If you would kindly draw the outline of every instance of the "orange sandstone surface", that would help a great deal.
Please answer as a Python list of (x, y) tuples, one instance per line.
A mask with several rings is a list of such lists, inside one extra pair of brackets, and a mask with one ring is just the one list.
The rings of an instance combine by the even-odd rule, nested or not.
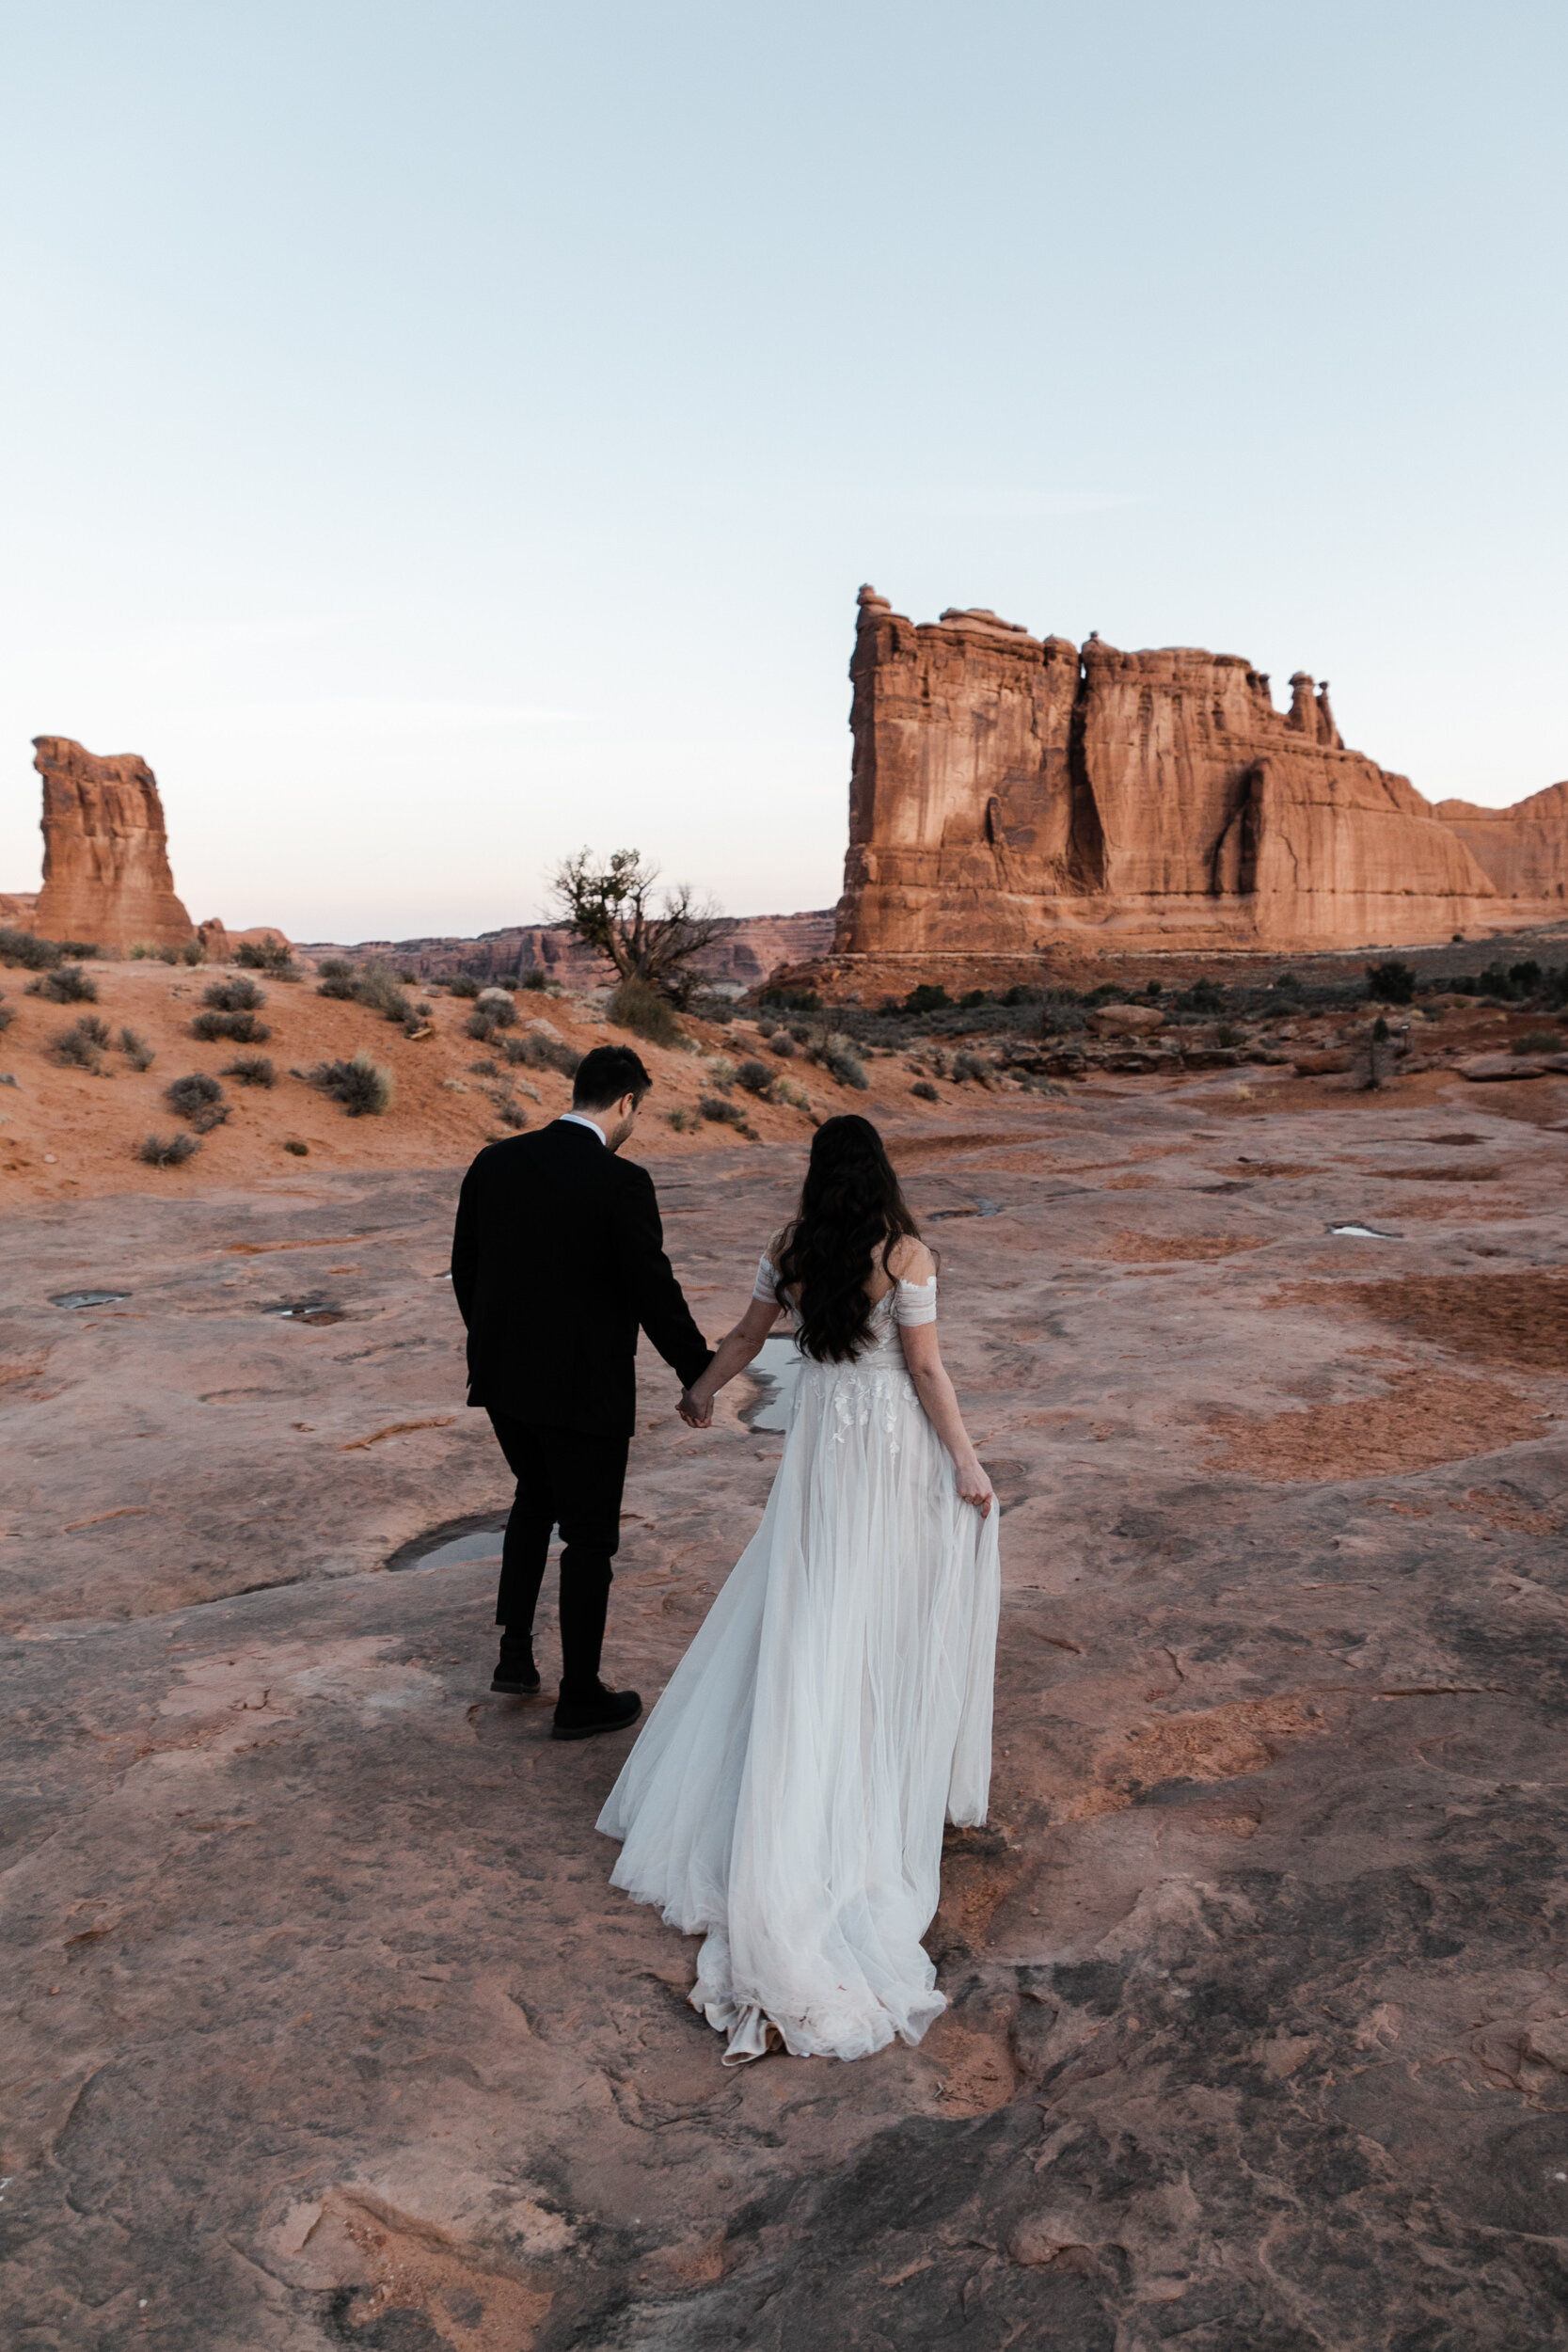
[[(942, 1262), (943, 1348), (1001, 1497), (1005, 1582), (990, 1824), (951, 1837), (930, 1948), (951, 2006), (923, 2043), (854, 2065), (771, 2058), (734, 2074), (686, 2000), (694, 1947), (606, 1885), (612, 1851), (592, 1828), (626, 1743), (549, 1741), (554, 1615), (543, 1622), (546, 1702), (492, 1698), (493, 1595), (507, 1480), (483, 1416), (467, 1412), (446, 1256), (458, 1176), (493, 1118), (455, 1001), (418, 1043), (356, 1008), (267, 984), (279, 1066), (367, 1046), (399, 1085), (389, 1116), (351, 1121), (294, 1080), (249, 1098), (183, 1169), (145, 1170), (128, 1155), (166, 1076), (228, 1057), (185, 1041), (193, 980), (139, 964), (101, 971), (102, 1010), (157, 1044), (146, 1076), (57, 1073), (40, 1049), (72, 1012), (24, 998), (1, 1050), (8, 1215), (0, 1286), (0, 1624), (7, 2312), (15, 2342), (75, 2349), (141, 2339), (196, 2352), (565, 2352), (838, 2344), (1152, 2352), (1158, 2344), (1514, 2347), (1560, 2335), (1568, 2029), (1560, 1915), (1568, 1864), (1565, 1274), (1568, 1270), (1568, 1087), (1476, 1085), (1433, 1067), (1372, 1096), (1279, 1069), (1088, 1079), (1051, 1098), (942, 1085), (932, 1105), (879, 1058), (868, 1095)], [(780, 1449), (758, 1382), (737, 1381), (707, 1434), (679, 1423), (673, 1380), (645, 1352), (606, 1667), (655, 1696), (761, 1514)], [(657, 1108), (696, 1099), (699, 1055), (653, 1053), (658, 1089), (641, 1134), (676, 1267), (707, 1330), (730, 1324), (804, 1167), (806, 1114), (761, 1109), (758, 1142), (672, 1130)], [(577, 1044), (608, 1035), (571, 999), (539, 1007)], [(851, 1098), (796, 1068), (824, 1109)]]

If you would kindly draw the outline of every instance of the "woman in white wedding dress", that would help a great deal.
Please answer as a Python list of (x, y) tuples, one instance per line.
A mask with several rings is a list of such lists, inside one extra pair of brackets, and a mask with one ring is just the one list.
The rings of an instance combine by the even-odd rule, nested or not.
[(762, 1521), (644, 1727), (597, 1823), (624, 1845), (611, 1880), (684, 1932), (704, 1934), (691, 2002), (726, 2039), (728, 2062), (763, 2056), (774, 2038), (795, 2056), (864, 2057), (898, 2037), (915, 2044), (945, 2005), (921, 1940), (937, 1908), (943, 1820), (978, 1825), (987, 1816), (1000, 1565), (992, 1491), (966, 1432), (936, 1343), (936, 1277), (874, 1125), (846, 1115), (817, 1130), (799, 1211), (761, 1260), (752, 1306), (682, 1404), (687, 1419), (706, 1426), (715, 1392), (752, 1359), (782, 1311), (789, 1315), (801, 1356), (782, 1459)]

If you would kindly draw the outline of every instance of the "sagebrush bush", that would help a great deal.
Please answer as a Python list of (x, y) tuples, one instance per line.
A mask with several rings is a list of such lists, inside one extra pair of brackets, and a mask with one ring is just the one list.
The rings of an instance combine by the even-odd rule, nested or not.
[(766, 1098), (769, 1093), (773, 1081), (773, 1073), (758, 1059), (747, 1059), (740, 1064), (736, 1074), (737, 1083), (750, 1093)]
[(495, 1039), (499, 1025), (491, 1007), (477, 1008), (464, 1022), (465, 1034), (477, 1041), (488, 1043)]
[(180, 1133), (165, 1138), (150, 1132), (136, 1150), (136, 1157), (145, 1164), (161, 1168), (181, 1165), (194, 1156), (202, 1148), (197, 1136), (189, 1133)]
[(205, 952), (200, 939), (193, 939), (183, 944), (179, 952), (181, 961), (188, 966), (198, 966), (205, 961)]
[(766, 1040), (771, 1038), (780, 1025), (776, 1016), (771, 1012), (764, 1010), (756, 1014), (755, 1026), (759, 1035)]
[(324, 960), (317, 968), (321, 977), (335, 978), (352, 978), (355, 967), (349, 961), (339, 958), (329, 958)]
[(53, 968), (62, 961), (65, 949), (56, 943), (8, 926), (0, 926), (0, 963), (38, 971)]
[(954, 1054), (951, 1066), (952, 1075), (956, 1081), (979, 1083), (984, 1086), (990, 1084), (991, 1073), (989, 1067), (978, 1054), (965, 1049)]
[(447, 978), (445, 985), (451, 995), (461, 999), (474, 999), (480, 994), (480, 982), (470, 975), (459, 974)]
[(62, 963), (43, 972), (39, 978), (29, 984), (26, 993), (40, 995), (52, 1002), (59, 1004), (98, 1001), (97, 982), (77, 964)]
[(203, 991), (203, 1005), (210, 1009), (226, 1012), (259, 1011), (266, 1002), (265, 993), (252, 978), (243, 975), (215, 980)]
[(498, 1027), (504, 1029), (516, 1026), (519, 1016), (509, 993), (486, 990), (479, 1001), (480, 1008), (490, 1015)]
[(234, 1078), (244, 1085), (271, 1089), (276, 1083), (276, 1068), (269, 1057), (257, 1055), (240, 1056), (224, 1068), (222, 1074)]
[(539, 1069), (551, 1069), (569, 1079), (574, 1078), (583, 1056), (563, 1041), (531, 1033), (521, 1037), (510, 1037), (504, 1040), (501, 1049), (508, 1062)]
[(323, 964), (316, 993), (322, 997), (350, 1002), (355, 997), (355, 976), (352, 967), (340, 961)]
[(679, 1046), (685, 1037), (669, 1001), (652, 987), (637, 979), (624, 979), (614, 991), (605, 1008), (608, 1020), (649, 1042), (670, 1047)]
[(823, 1032), (812, 1039), (808, 1046), (809, 1056), (841, 1084), (859, 1090), (868, 1089), (869, 1080), (850, 1039), (842, 1033)]
[(1413, 966), (1398, 959), (1386, 959), (1366, 967), (1368, 993), (1373, 1000), (1393, 1004), (1408, 1004), (1414, 1002), (1418, 975)]
[(528, 1124), (528, 1117), (522, 1106), (511, 1098), (505, 1098), (495, 1103), (496, 1113), (503, 1124), (515, 1130), (524, 1130)]
[(79, 1068), (96, 1073), (101, 1067), (103, 1051), (109, 1041), (109, 1033), (103, 1022), (96, 1016), (84, 1016), (69, 1028), (56, 1034), (50, 1046), (51, 1057), (63, 1065)]
[(522, 990), (532, 993), (546, 993), (548, 986), (547, 975), (542, 967), (535, 966), (522, 973), (518, 983)]
[(922, 1100), (934, 1103), (940, 1101), (937, 1088), (928, 1081), (923, 1080), (917, 1082), (910, 1089), (912, 1095)]
[(390, 1108), (394, 1092), (392, 1073), (373, 1064), (368, 1055), (361, 1051), (349, 1059), (320, 1063), (304, 1074), (307, 1082), (339, 1104), (349, 1116), (382, 1115)]
[(796, 1050), (795, 1042), (787, 1032), (781, 1030), (770, 1034), (768, 1039), (769, 1048), (776, 1056), (787, 1058), (792, 1057)]
[(175, 1111), (187, 1119), (198, 1134), (207, 1134), (230, 1117), (230, 1107), (224, 1098), (223, 1089), (217, 1080), (207, 1073), (194, 1073), (171, 1082), (165, 1091), (165, 1099)]
[(178, 963), (180, 960), (179, 951), (172, 946), (166, 944), (154, 948), (151, 952), (155, 958), (166, 965), (172, 966)]
[(1516, 1055), (1557, 1054), (1564, 1051), (1564, 1039), (1560, 1033), (1543, 1029), (1521, 1036), (1512, 1041), (1510, 1051)]
[(404, 1024), (411, 1018), (411, 1006), (395, 972), (384, 963), (372, 963), (363, 968), (355, 978), (351, 992), (354, 999), (368, 1009), (378, 1012), (388, 1022)]
[(698, 1109), (702, 1119), (717, 1123), (726, 1123), (749, 1139), (757, 1139), (756, 1132), (752, 1126), (743, 1109), (733, 1102), (716, 1096), (705, 1096), (699, 1099)]
[(241, 941), (235, 948), (233, 961), (243, 968), (265, 972), (281, 978), (297, 978), (299, 974), (287, 943), (269, 933), (260, 942)]
[(129, 1060), (133, 1069), (138, 1072), (144, 1072), (150, 1067), (155, 1057), (154, 1048), (135, 1028), (126, 1025), (121, 1027), (119, 1041), (119, 1048)]
[(201, 1041), (228, 1041), (236, 1043), (263, 1043), (271, 1037), (270, 1027), (248, 1011), (223, 1012), (207, 1010), (194, 1017), (190, 1025), (192, 1035)]
[(683, 1133), (699, 1129), (702, 1123), (700, 1117), (677, 1104), (667, 1114), (669, 1122), (676, 1132)]
[(284, 1141), (282, 1147), (290, 1154), (302, 1157), (309, 1155), (309, 1146), (302, 1140), (290, 1138)]
[(786, 1078), (781, 1076), (775, 1080), (772, 1089), (772, 1100), (809, 1112), (811, 1108), (809, 1097), (802, 1089), (793, 1084)]

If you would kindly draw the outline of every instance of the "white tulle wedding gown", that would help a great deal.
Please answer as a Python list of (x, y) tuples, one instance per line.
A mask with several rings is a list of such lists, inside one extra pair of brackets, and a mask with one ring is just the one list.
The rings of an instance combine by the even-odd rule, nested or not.
[[(935, 1320), (935, 1280), (898, 1284), (872, 1310), (873, 1344), (851, 1364), (801, 1363), (780, 1466), (762, 1521), (644, 1727), (597, 1823), (624, 1845), (611, 1881), (684, 1932), (705, 1934), (691, 2001), (726, 2038), (728, 2060), (762, 2056), (771, 2025), (792, 2054), (862, 2058), (899, 2037), (914, 2044), (945, 2005), (920, 1940), (937, 1909), (943, 1821), (983, 1823), (989, 1796), (993, 1669), (1000, 1582), (997, 1521), (959, 1500), (952, 1462), (925, 1413), (904, 1362), (898, 1327)], [(755, 1295), (774, 1297), (773, 1267), (763, 1258)]]

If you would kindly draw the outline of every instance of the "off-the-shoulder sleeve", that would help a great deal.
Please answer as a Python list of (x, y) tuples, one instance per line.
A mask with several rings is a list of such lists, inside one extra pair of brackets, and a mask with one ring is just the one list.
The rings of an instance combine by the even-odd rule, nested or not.
[(770, 1260), (765, 1252), (760, 1259), (753, 1287), (752, 1296), (754, 1300), (777, 1305), (778, 1301), (776, 1271)]
[(913, 1283), (901, 1279), (897, 1281), (895, 1312), (897, 1325), (906, 1327), (934, 1323), (937, 1316), (937, 1279), (934, 1273), (925, 1283)]

